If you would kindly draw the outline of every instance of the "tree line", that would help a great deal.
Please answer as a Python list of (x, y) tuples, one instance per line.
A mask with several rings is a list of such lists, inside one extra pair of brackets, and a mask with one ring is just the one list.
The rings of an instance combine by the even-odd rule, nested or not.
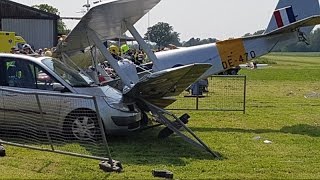
[[(316, 52), (320, 51), (320, 28), (318, 28), (313, 31), (307, 37), (307, 42), (309, 43), (302, 42), (298, 42), (298, 38), (297, 41), (290, 43), (286, 45), (282, 45), (275, 47), (274, 52)], [(261, 34), (266, 30), (260, 30), (252, 34), (248, 33), (244, 35), (244, 37), (253, 35), (257, 35)]]
[[(164, 22), (160, 22), (155, 25), (151, 27), (149, 27), (147, 32), (145, 35), (145, 39), (149, 39), (152, 42), (156, 43), (158, 47), (165, 47), (171, 44), (178, 46), (187, 47), (205, 44), (214, 43), (219, 39), (213, 38), (202, 39), (193, 37), (187, 41), (183, 42), (180, 42), (180, 33), (174, 31), (173, 27)], [(316, 52), (320, 51), (320, 28), (316, 28), (307, 38), (309, 45), (304, 42), (294, 42), (290, 44), (282, 46), (279, 46), (274, 49), (275, 52)], [(265, 30), (260, 30), (253, 33), (247, 33), (242, 36), (245, 37), (259, 35), (263, 34)]]
[(320, 50), (320, 29), (318, 28), (317, 28), (308, 36), (307, 40), (309, 44), (309, 45), (303, 42), (295, 42), (279, 48), (279, 47), (275, 49), (275, 51), (284, 52), (319, 52)]
[(211, 43), (215, 43), (217, 40), (216, 38), (212, 38), (204, 39), (196, 38), (194, 37), (187, 41), (181, 42), (180, 41), (180, 33), (174, 31), (173, 27), (167, 23), (163, 22), (160, 22), (155, 25), (151, 27), (148, 28), (146, 34), (145, 32), (144, 38), (152, 42), (156, 43), (157, 47), (160, 48), (166, 47), (171, 44), (180, 47), (187, 47), (205, 44)]
[[(214, 38), (201, 39), (196, 37), (191, 37), (188, 41), (180, 42), (180, 33), (176, 32), (173, 27), (169, 24), (164, 22), (159, 22), (153, 26), (148, 28), (146, 34), (145, 32), (144, 38), (156, 44), (157, 47), (160, 48), (166, 47), (171, 44), (180, 47), (187, 47), (205, 44), (214, 43), (218, 41), (218, 39)], [(315, 52), (320, 51), (320, 27), (311, 33), (308, 39), (309, 45), (303, 42), (296, 42), (283, 46), (274, 48), (274, 51), (281, 52)], [(59, 10), (47, 4), (42, 4), (38, 5), (34, 5), (33, 7), (44, 11), (58, 15), (60, 14)], [(60, 20), (58, 22), (58, 34), (67, 34), (71, 31), (66, 27), (65, 23)], [(243, 37), (246, 37), (254, 35), (258, 35), (263, 34), (264, 30), (260, 30), (253, 33), (254, 34), (248, 33), (244, 34)]]

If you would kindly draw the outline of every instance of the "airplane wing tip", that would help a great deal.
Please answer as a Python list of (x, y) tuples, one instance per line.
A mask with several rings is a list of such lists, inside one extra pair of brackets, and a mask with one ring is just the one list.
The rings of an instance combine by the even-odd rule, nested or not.
[(127, 31), (127, 28), (122, 26), (122, 21), (125, 20), (130, 24), (134, 24), (158, 4), (162, 0), (119, 0), (117, 1), (107, 2), (99, 4), (90, 9), (82, 18), (76, 26), (69, 34), (66, 39), (66, 46), (57, 47), (59, 52), (63, 52), (69, 54), (69, 55), (74, 53), (74, 51), (79, 51), (92, 45), (92, 42), (88, 40), (86, 33), (86, 28), (90, 28), (99, 35), (100, 40), (104, 42), (109, 39), (124, 33)]

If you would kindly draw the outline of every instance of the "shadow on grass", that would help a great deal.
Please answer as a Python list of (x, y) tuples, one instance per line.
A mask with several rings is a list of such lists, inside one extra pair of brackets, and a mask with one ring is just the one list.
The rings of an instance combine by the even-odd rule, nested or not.
[(280, 132), (287, 133), (295, 134), (306, 135), (313, 137), (320, 137), (320, 126), (313, 126), (305, 124), (297, 124), (299, 125), (289, 126), (283, 127), (280, 131)]
[(204, 150), (198, 148), (186, 142), (181, 138), (177, 136), (173, 135), (166, 139), (160, 139), (157, 137), (158, 133), (158, 129), (154, 129), (143, 132), (138, 133), (134, 133), (128, 136), (124, 137), (108, 137), (108, 141), (111, 152), (114, 159), (120, 159), (122, 163), (126, 164), (143, 165), (167, 165), (184, 166), (188, 164), (188, 159), (214, 160), (214, 157)]
[[(166, 139), (159, 139), (157, 136), (160, 128), (154, 129), (138, 133), (133, 133), (124, 137), (108, 137), (108, 142), (111, 152), (112, 158), (119, 160), (124, 164), (129, 165), (152, 165), (157, 166), (162, 165), (187, 166), (189, 159), (210, 160), (214, 160), (214, 157), (207, 152), (192, 145), (186, 142), (181, 138), (177, 136), (172, 136)], [(313, 126), (305, 124), (299, 124), (292, 126), (285, 126), (279, 130), (269, 129), (251, 129), (229, 128), (191, 128), (196, 132), (210, 132), (212, 131), (221, 132), (254, 133), (254, 134), (271, 133), (286, 133), (304, 135), (315, 137), (320, 137), (320, 126)], [(87, 145), (81, 145), (88, 151), (94, 154), (94, 152)]]
[(216, 131), (217, 132), (229, 132), (248, 133), (253, 133), (257, 134), (268, 133), (287, 133), (294, 134), (305, 135), (313, 137), (320, 137), (320, 126), (313, 126), (305, 124), (297, 124), (299, 125), (287, 126), (286, 126), (280, 129), (281, 130), (267, 129), (250, 129), (230, 128), (192, 128), (192, 130), (202, 132)]
[[(186, 142), (180, 137), (173, 135), (166, 139), (159, 139), (157, 136), (161, 128), (157, 128), (141, 132), (137, 132), (121, 137), (107, 137), (107, 141), (110, 149), (112, 158), (120, 161), (124, 164), (145, 165), (168, 165), (183, 166), (187, 165), (187, 159), (214, 159), (214, 157), (204, 150), (198, 148)], [(107, 157), (105, 146), (103, 144), (102, 139), (96, 142), (86, 141), (80, 141), (68, 139), (68, 136), (56, 135), (52, 134), (51, 138), (55, 149), (61, 151), (92, 155), (100, 157)], [(25, 131), (17, 135), (17, 131), (11, 131), (13, 132), (0, 133), (0, 137), (1, 137), (8, 142), (12, 142), (42, 149), (51, 149), (50, 142), (49, 142), (45, 133), (38, 133), (27, 135)]]

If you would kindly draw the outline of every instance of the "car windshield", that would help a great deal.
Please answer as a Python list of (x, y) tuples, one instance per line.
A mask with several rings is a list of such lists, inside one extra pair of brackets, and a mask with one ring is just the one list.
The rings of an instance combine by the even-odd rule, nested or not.
[(93, 82), (86, 76), (75, 69), (55, 59), (49, 58), (47, 59), (42, 60), (43, 64), (44, 64), (59, 76), (63, 79), (70, 85), (73, 87), (90, 87)]

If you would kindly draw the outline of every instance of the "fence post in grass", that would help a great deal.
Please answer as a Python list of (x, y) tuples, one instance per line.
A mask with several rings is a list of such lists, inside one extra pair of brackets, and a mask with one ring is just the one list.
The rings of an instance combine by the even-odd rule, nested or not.
[(196, 98), (196, 110), (199, 110), (199, 95), (197, 95)]
[(111, 153), (107, 142), (106, 135), (102, 121), (102, 119), (100, 115), (100, 111), (98, 106), (96, 97), (94, 95), (93, 99), (97, 117), (99, 126), (102, 134), (102, 137), (103, 143), (108, 154), (109, 162), (109, 163), (113, 168), (114, 164), (111, 156)]
[(39, 99), (39, 95), (37, 94), (35, 94), (35, 95), (37, 102), (38, 107), (40, 112), (40, 114), (44, 128), (45, 128), (46, 134), (51, 147), (52, 151), (55, 151), (52, 140), (49, 133), (48, 127), (44, 118), (42, 107)]
[(244, 94), (243, 98), (244, 96), (243, 109), (243, 114), (246, 114), (246, 96), (247, 92), (246, 94), (247, 89), (246, 84), (247, 86), (247, 76), (244, 76), (244, 92), (243, 90)]

